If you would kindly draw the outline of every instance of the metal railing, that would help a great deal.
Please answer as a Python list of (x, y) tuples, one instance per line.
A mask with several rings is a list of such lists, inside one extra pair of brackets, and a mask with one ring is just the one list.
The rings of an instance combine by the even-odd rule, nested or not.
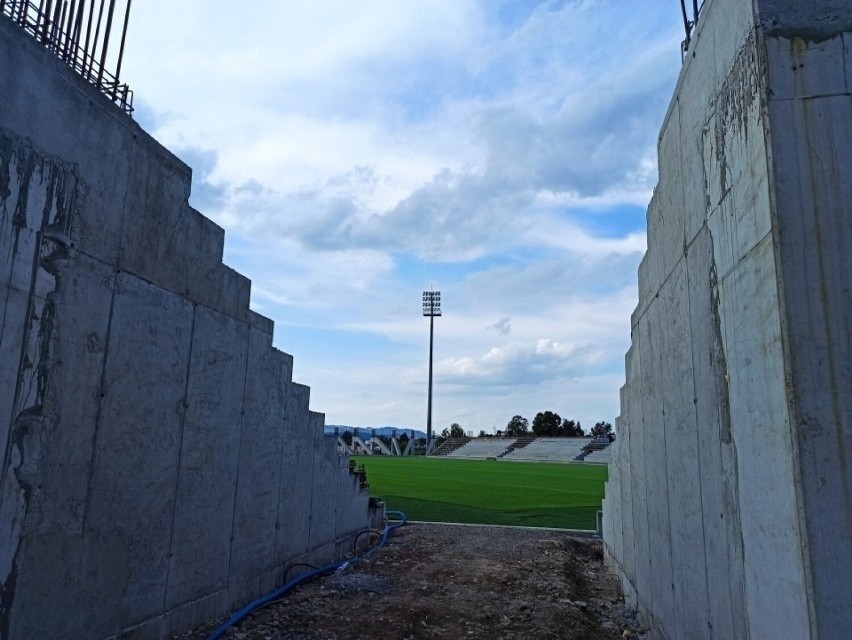
[(681, 43), (682, 56), (685, 56), (689, 46), (702, 9), (704, 4), (704, 0), (691, 0), (691, 11), (692, 17), (690, 20), (687, 4), (687, 0), (680, 0), (683, 22), (685, 30), (685, 40)]
[(127, 114), (133, 113), (132, 92), (126, 84), (119, 81), (126, 36), (131, 0), (126, 0), (124, 21), (115, 71), (107, 70), (107, 59), (116, 5), (116, 0), (10, 0), (0, 0), (0, 16), (6, 16), (32, 35), (85, 79), (107, 96)]

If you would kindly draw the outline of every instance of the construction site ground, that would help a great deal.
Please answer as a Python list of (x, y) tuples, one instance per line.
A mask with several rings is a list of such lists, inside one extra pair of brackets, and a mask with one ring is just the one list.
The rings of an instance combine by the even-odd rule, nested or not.
[[(617, 579), (604, 568), (601, 541), (556, 530), (434, 524), (410, 524), (394, 531), (385, 547), (338, 572), (298, 586), (283, 598), (260, 610), (226, 633), (225, 638), (251, 640), (446, 639), (584, 639), (647, 638), (634, 613), (625, 607)], [(176, 636), (182, 640), (205, 639), (223, 621), (211, 621), (190, 633)]]

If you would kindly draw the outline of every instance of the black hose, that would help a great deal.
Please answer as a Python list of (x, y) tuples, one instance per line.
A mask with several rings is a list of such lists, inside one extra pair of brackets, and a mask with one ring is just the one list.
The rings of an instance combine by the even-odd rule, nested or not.
[[(358, 533), (355, 537), (353, 541), (353, 553), (357, 555), (358, 551), (358, 542), (361, 537), (365, 534), (374, 534), (377, 540), (382, 536), (382, 530), (370, 528), (365, 528)], [(373, 539), (371, 535), (371, 537), (368, 546), (372, 546)]]

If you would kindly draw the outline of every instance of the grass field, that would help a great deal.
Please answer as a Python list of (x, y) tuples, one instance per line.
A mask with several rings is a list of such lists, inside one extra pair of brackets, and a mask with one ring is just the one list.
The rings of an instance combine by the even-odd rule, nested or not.
[(413, 520), (589, 529), (596, 528), (596, 512), (600, 509), (608, 469), (603, 465), (539, 463), (531, 462), (505, 462), (440, 458), (380, 456), (363, 456), (355, 458), (358, 464), (365, 464), (371, 493), (384, 499), (389, 510), (402, 510)]

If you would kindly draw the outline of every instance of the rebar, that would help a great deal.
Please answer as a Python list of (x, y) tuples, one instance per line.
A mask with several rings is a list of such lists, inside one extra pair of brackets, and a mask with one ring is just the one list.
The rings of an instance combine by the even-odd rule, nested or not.
[(686, 0), (681, 0), (680, 4), (685, 33), (685, 38), (681, 46), (684, 57), (689, 47), (704, 4), (704, 0), (692, 0), (692, 19), (690, 20), (687, 9)]
[[(105, 0), (100, 0), (94, 34), (91, 29), (95, 20), (95, 0), (32, 0), (0, 0), (0, 16), (8, 17), (54, 53), (76, 72), (106, 95), (126, 113), (132, 113), (132, 92), (127, 85), (119, 80), (124, 56), (130, 12), (131, 0), (126, 0), (120, 45), (114, 73), (107, 68), (111, 32), (117, 0), (110, 0), (105, 22), (104, 17)], [(101, 37), (101, 25), (105, 28)]]
[(97, 82), (101, 86), (103, 77), (107, 54), (115, 5), (115, 0), (110, 0), (106, 27), (103, 41), (102, 50)]
[[(129, 18), (131, 0), (127, 0), (124, 22), (118, 58), (115, 75), (117, 81), (120, 75), (125, 46), (127, 29)], [(115, 91), (113, 94), (113, 98), (115, 98)]]

